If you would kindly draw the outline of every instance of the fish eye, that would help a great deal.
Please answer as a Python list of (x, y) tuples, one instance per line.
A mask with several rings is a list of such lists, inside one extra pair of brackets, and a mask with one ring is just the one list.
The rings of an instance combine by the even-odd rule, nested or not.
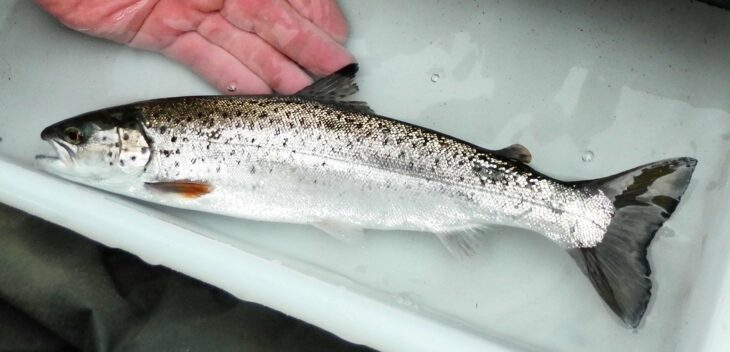
[(81, 132), (78, 128), (74, 127), (69, 127), (64, 130), (64, 140), (72, 144), (76, 145), (81, 143), (82, 141), (82, 134)]

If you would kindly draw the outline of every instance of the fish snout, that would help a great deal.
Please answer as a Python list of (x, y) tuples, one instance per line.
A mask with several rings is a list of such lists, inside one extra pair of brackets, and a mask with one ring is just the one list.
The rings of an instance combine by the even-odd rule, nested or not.
[(41, 134), (40, 135), (41, 139), (48, 141), (49, 140), (57, 136), (57, 130), (55, 126), (49, 126), (42, 130)]

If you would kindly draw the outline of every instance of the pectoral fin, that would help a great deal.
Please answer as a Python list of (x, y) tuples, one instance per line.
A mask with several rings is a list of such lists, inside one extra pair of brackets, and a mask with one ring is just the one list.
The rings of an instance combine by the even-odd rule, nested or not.
[(334, 220), (326, 220), (311, 224), (316, 227), (335, 238), (351, 244), (357, 244), (362, 242), (364, 238), (364, 234), (363, 229), (354, 225)]
[(189, 199), (196, 199), (211, 192), (214, 188), (209, 184), (204, 182), (196, 181), (182, 180), (180, 181), (156, 182), (151, 182), (145, 183), (145, 186), (156, 191), (173, 194), (176, 194)]

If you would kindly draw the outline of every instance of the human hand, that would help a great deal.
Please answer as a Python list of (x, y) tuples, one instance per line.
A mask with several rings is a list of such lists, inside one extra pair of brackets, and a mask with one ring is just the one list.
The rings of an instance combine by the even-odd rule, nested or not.
[(230, 94), (269, 94), (272, 90), (284, 94), (291, 94), (310, 84), (312, 80), (305, 70), (321, 76), (332, 72), (355, 60), (343, 46), (347, 36), (347, 24), (335, 0), (35, 0), (45, 9), (67, 26), (87, 34), (112, 40), (135, 47), (159, 52), (189, 67), (221, 91)]

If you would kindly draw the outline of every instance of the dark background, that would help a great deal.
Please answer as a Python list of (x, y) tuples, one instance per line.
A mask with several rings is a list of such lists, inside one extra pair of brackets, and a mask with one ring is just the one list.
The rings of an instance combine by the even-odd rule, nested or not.
[(260, 305), (241, 301), (221, 290), (163, 267), (149, 265), (129, 253), (103, 246), (65, 229), (4, 205), (0, 204), (0, 351), (210, 351), (370, 351), (365, 347), (351, 344), (323, 330)]

